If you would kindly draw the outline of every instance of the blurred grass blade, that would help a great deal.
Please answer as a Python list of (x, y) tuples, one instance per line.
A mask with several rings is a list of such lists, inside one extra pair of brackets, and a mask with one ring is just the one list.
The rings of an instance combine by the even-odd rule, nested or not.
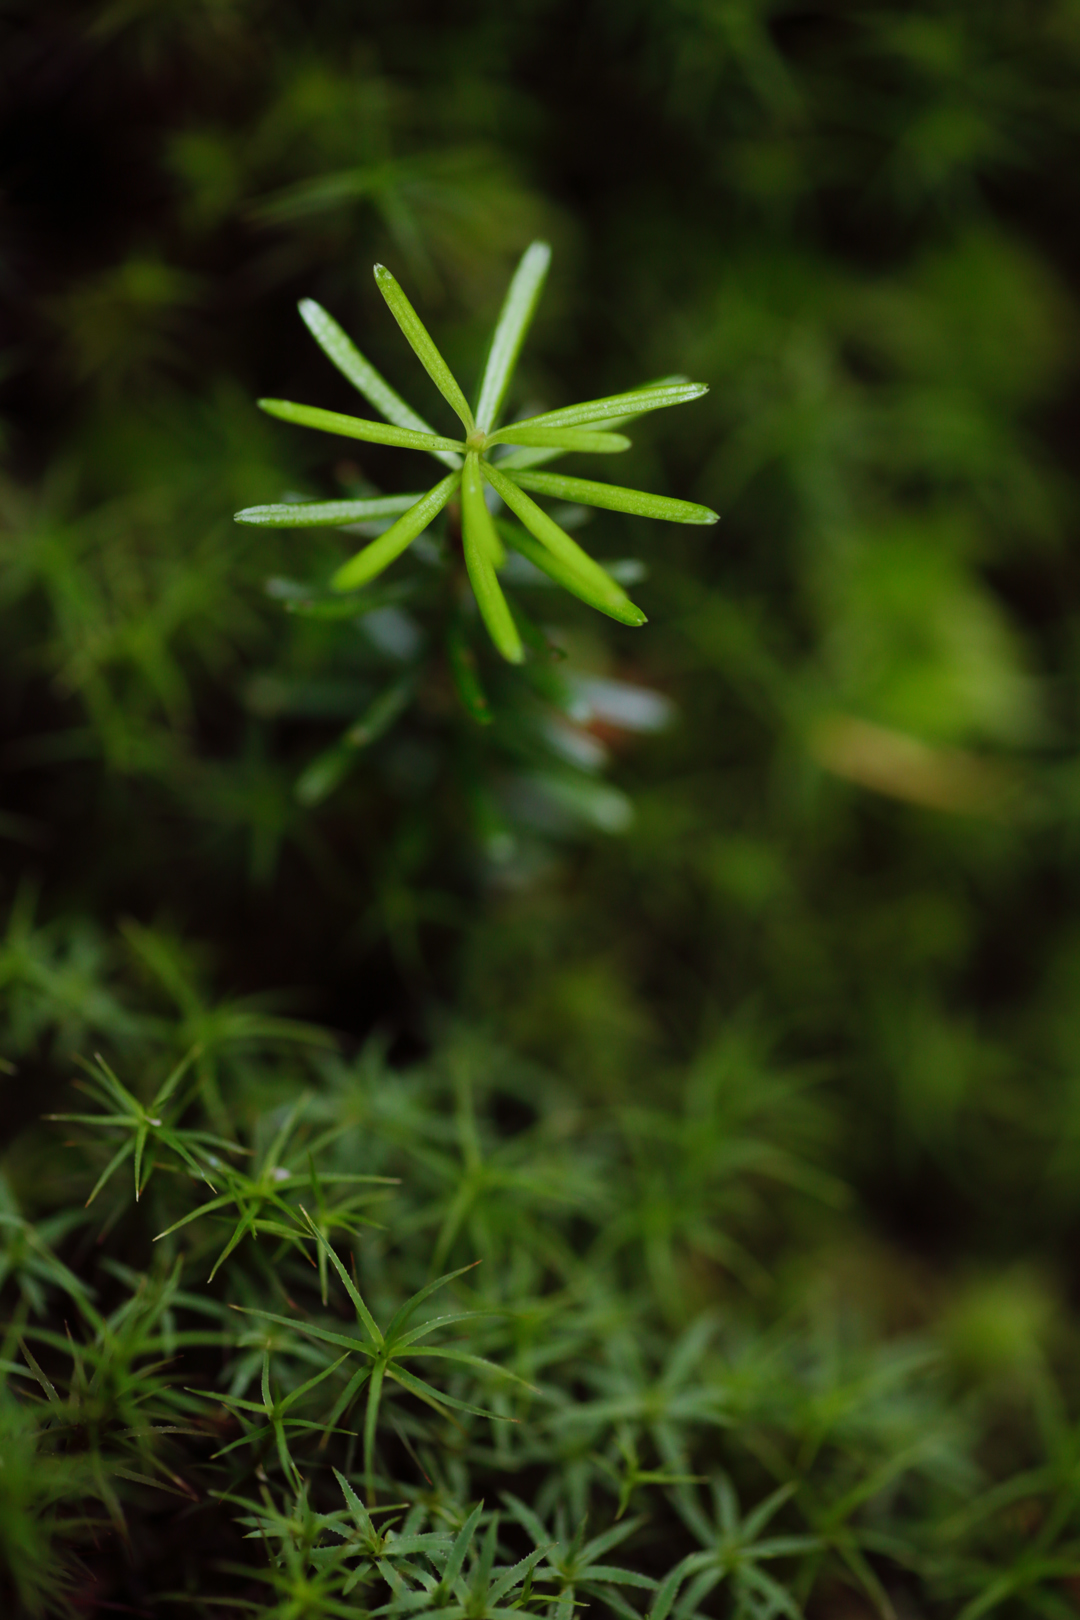
[(234, 514), (234, 521), (241, 524), (285, 528), (333, 526), (397, 515), (406, 511), (422, 497), (422, 492), (381, 497), (364, 500), (325, 502), (289, 502), (249, 507)]
[(530, 447), (551, 448), (567, 453), (611, 453), (624, 451), (630, 448), (631, 441), (622, 434), (590, 431), (586, 429), (539, 427), (522, 424), (519, 429), (512, 429), (513, 437), (499, 441)]
[(478, 456), (469, 454), (462, 476), (462, 523), (465, 560), (478, 606), (497, 649), (508, 662), (520, 663), (524, 656), (521, 639), (497, 579), (494, 560), (502, 548), (484, 499), (483, 483)]
[(464, 449), (460, 442), (429, 434), (288, 401), (264, 398), (257, 402), (260, 409), (274, 417), (300, 425), (364, 441), (426, 451)]
[(389, 529), (338, 569), (331, 579), (332, 589), (340, 592), (351, 591), (368, 582), (399, 556), (443, 508), (457, 489), (461, 475), (454, 471), (423, 496)]
[(707, 507), (673, 498), (554, 473), (519, 470), (507, 475), (522, 488), (572, 502), (650, 518), (697, 525), (710, 525), (719, 521), (719, 514)]
[(434, 383), (463, 423), (467, 431), (471, 431), (475, 425), (472, 411), (456, 380), (396, 279), (385, 266), (375, 265), (374, 270), (375, 278), (381, 292), (402, 331)]
[[(310, 332), (330, 360), (372, 406), (389, 422), (399, 427), (436, 435), (428, 423), (403, 400), (355, 346), (337, 322), (313, 299), (304, 299), (299, 302), (299, 311)], [(460, 458), (452, 451), (431, 451), (446, 466), (460, 467)]]
[(310, 807), (323, 801), (340, 783), (352, 767), (359, 752), (376, 741), (388, 731), (406, 709), (414, 693), (414, 683), (411, 674), (380, 693), (364, 713), (331, 748), (326, 750), (308, 765), (295, 784), (294, 793), (300, 803)]
[(513, 276), (495, 329), (482, 380), (476, 414), (479, 424), (495, 427), (525, 336), (536, 309), (551, 259), (551, 248), (545, 241), (534, 241), (524, 253)]
[[(650, 411), (689, 402), (708, 393), (708, 385), (689, 382), (657, 384), (555, 410), (527, 420), (529, 425), (537, 427), (568, 427), (603, 421), (625, 414), (640, 415)], [(495, 442), (514, 442), (513, 435), (524, 423), (496, 431), (492, 436)]]
[(494, 717), (477, 671), (477, 661), (475, 653), (469, 644), (460, 618), (456, 618), (449, 627), (446, 638), (447, 654), (452, 681), (462, 705), (471, 718), (480, 724), (487, 725), (492, 723)]
[(485, 463), (485, 473), (492, 486), (521, 521), (552, 555), (590, 586), (604, 606), (604, 610), (628, 623), (643, 624), (646, 618), (629, 600), (618, 584), (552, 519), (515, 483), (496, 468)]

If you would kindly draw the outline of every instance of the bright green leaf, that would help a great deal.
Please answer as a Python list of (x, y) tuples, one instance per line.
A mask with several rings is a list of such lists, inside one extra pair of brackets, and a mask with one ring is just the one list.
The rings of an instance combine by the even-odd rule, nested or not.
[(501, 547), (491, 516), (485, 504), (482, 478), (478, 456), (469, 453), (462, 477), (462, 522), (465, 559), (478, 606), (497, 649), (508, 662), (520, 663), (524, 656), (522, 641), (496, 577), (494, 559)]
[[(387, 421), (399, 427), (437, 436), (427, 422), (404, 401), (360, 352), (333, 318), (315, 300), (305, 299), (298, 304), (301, 317), (329, 359)], [(460, 457), (453, 451), (440, 450), (430, 452), (447, 466), (457, 469), (461, 464)]]
[(332, 589), (341, 592), (351, 591), (363, 585), (382, 571), (411, 544), (448, 502), (458, 486), (461, 475), (455, 472), (450, 474), (422, 497), (385, 532), (337, 570), (331, 580)]
[(242, 524), (286, 528), (337, 526), (398, 515), (422, 498), (422, 494), (402, 494), (352, 501), (283, 503), (250, 507), (234, 513), (234, 521)]
[(522, 488), (568, 501), (651, 518), (691, 524), (710, 525), (719, 521), (719, 514), (707, 507), (672, 498), (554, 473), (518, 470), (508, 475)]
[(538, 303), (551, 258), (551, 247), (543, 241), (534, 241), (523, 255), (510, 284), (494, 333), (483, 376), (477, 408), (477, 421), (483, 426), (495, 427), (522, 344)]
[(375, 265), (374, 274), (378, 287), (403, 333), (430, 377), (469, 432), (474, 428), (475, 422), (471, 409), (456, 380), (396, 279), (385, 266)]

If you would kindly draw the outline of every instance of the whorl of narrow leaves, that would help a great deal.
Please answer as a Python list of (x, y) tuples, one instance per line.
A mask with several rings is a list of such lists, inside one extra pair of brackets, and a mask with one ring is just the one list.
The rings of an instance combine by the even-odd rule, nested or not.
[[(540, 647), (539, 632), (508, 605), (498, 575), (505, 562), (505, 549), (487, 499), (507, 505), (524, 527), (505, 530), (509, 543), (563, 587), (594, 608), (629, 626), (641, 626), (647, 619), (616, 582), (531, 498), (532, 494), (678, 523), (711, 524), (718, 520), (712, 509), (673, 498), (534, 470), (559, 455), (618, 453), (630, 447), (630, 440), (614, 429), (647, 412), (692, 401), (708, 391), (705, 386), (674, 376), (626, 392), (565, 407), (501, 427), (497, 425), (550, 262), (549, 245), (535, 241), (525, 253), (511, 281), (489, 348), (474, 414), (458, 382), (395, 277), (383, 265), (374, 266), (377, 285), (408, 343), (464, 429), (464, 438), (442, 437), (392, 389), (323, 308), (309, 298), (300, 304), (301, 316), (330, 360), (384, 420), (356, 417), (283, 400), (260, 399), (261, 409), (285, 421), (362, 441), (427, 452), (453, 471), (425, 495), (257, 506), (236, 514), (237, 522), (282, 527), (338, 526), (396, 515), (394, 524), (333, 574), (332, 590), (349, 593), (373, 580), (417, 538), (460, 490), (460, 537), (465, 566), (479, 612), (499, 653), (512, 664), (524, 659), (523, 630)], [(497, 449), (502, 464), (488, 458)]]

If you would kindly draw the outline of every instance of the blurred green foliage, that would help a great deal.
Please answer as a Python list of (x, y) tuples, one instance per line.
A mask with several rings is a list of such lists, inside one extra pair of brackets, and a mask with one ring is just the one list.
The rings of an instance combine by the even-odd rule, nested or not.
[[(575, 1600), (661, 1620), (791, 1613), (1074, 1613), (1078, 1599), (1076, 1226), (1080, 1213), (1080, 786), (1076, 441), (1080, 10), (1074, 0), (530, 0), (512, 7), (427, 0), (3, 0), (0, 4), (3, 732), (0, 861), (7, 1148), (0, 1194), (0, 1605), (16, 1616), (232, 1600), (265, 1615), (533, 1609), (567, 1620)], [(266, 392), (352, 408), (295, 312), (316, 297), (422, 412), (439, 404), (383, 314), (369, 267), (383, 261), (413, 290), (455, 375), (473, 381), (514, 260), (537, 234), (554, 242), (553, 276), (520, 368), (520, 402), (540, 411), (683, 370), (711, 387), (678, 429), (660, 412), (619, 463), (619, 480), (721, 510), (719, 528), (685, 530), (600, 511), (574, 533), (596, 558), (618, 561), (651, 622), (639, 632), (604, 622), (526, 574), (520, 588), (542, 649), (518, 673), (477, 652), (494, 723), (478, 728), (441, 657), (408, 712), (338, 760), (337, 739), (397, 688), (425, 623), (397, 564), (370, 615), (332, 618), (316, 589), (356, 547), (349, 535), (235, 527), (238, 507), (400, 488), (402, 453), (301, 436), (254, 410)], [(444, 1366), (435, 1388), (521, 1424), (454, 1415), (394, 1391), (379, 1413), (370, 1466), (347, 1435), (320, 1436), (350, 1375), (324, 1339), (228, 1310), (229, 1304), (355, 1334), (354, 1285), (381, 1324), (438, 1274), (481, 1260), (438, 1309), (504, 1312), (448, 1332), (503, 1371)], [(130, 1125), (42, 1127), (39, 1114), (95, 1112), (66, 1082), (99, 1050), (158, 1156), (138, 1204), (129, 1159), (82, 1209)], [(400, 1177), (375, 1203), (334, 1175)], [(368, 1495), (399, 1508), (397, 1551)], [(160, 1127), (152, 1099), (186, 1058)], [(151, 1240), (214, 1196), (221, 1209)]]

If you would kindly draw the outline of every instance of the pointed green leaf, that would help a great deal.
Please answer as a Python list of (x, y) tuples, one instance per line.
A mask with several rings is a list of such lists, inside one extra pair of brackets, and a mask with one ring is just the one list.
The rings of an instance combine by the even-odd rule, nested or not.
[(469, 432), (475, 427), (475, 421), (472, 412), (456, 380), (396, 279), (384, 265), (374, 265), (374, 274), (378, 287), (402, 331), (430, 377)]
[(539, 1393), (536, 1387), (525, 1380), (522, 1376), (487, 1359), (450, 1346), (434, 1347), (410, 1347), (407, 1352), (411, 1359), (441, 1359), (454, 1361), (480, 1371), (508, 1379), (535, 1394)]
[[(607, 611), (618, 617), (631, 610), (638, 615), (636, 623), (644, 623), (644, 618), (613, 579), (546, 513), (509, 477), (485, 462), (484, 470), (489, 482), (524, 525), (554, 557), (589, 584)], [(629, 618), (623, 622), (636, 622)]]
[[(399, 1332), (422, 1303), (432, 1295), (459, 1277), (474, 1269), (481, 1262), (475, 1261), (430, 1281), (400, 1307), (387, 1326), (385, 1337), (388, 1343), (395, 1344), (402, 1342), (398, 1337)], [(499, 1313), (483, 1312), (470, 1312), (469, 1315), (486, 1317)], [(432, 1322), (430, 1327), (436, 1326), (438, 1322)], [(413, 1335), (408, 1335), (408, 1341), (412, 1339)]]
[(706, 384), (689, 383), (661, 383), (547, 412), (527, 420), (536, 427), (568, 427), (603, 421), (624, 414), (640, 415), (650, 411), (689, 402), (709, 392)]
[(331, 580), (332, 589), (339, 592), (351, 591), (362, 585), (389, 566), (428, 525), (447, 503), (457, 488), (461, 475), (455, 472), (449, 475), (424, 495), (385, 532), (337, 570)]
[[(360, 352), (333, 318), (315, 300), (305, 299), (298, 304), (301, 317), (329, 359), (385, 419), (396, 426), (436, 436), (429, 424), (402, 399)], [(462, 462), (458, 453), (443, 450), (430, 452), (450, 468), (459, 468)]]
[(525, 1577), (550, 1550), (553, 1543), (549, 1543), (545, 1546), (540, 1546), (506, 1570), (492, 1585), (487, 1594), (488, 1605), (495, 1603), (523, 1581)]
[(370, 1492), (374, 1475), (374, 1452), (377, 1422), (386, 1364), (379, 1362), (372, 1369), (369, 1381), (363, 1433), (364, 1464), (365, 1476)]
[(524, 253), (513, 276), (495, 329), (482, 380), (477, 408), (477, 421), (482, 425), (495, 426), (526, 334), (534, 315), (551, 259), (551, 248), (545, 241), (534, 241)]
[(146, 1143), (149, 1133), (149, 1125), (144, 1121), (139, 1126), (136, 1132), (134, 1154), (134, 1181), (136, 1202), (140, 1200), (143, 1183), (141, 1179), (142, 1161)]
[(301, 1205), (301, 1210), (314, 1237), (337, 1273), (357, 1313), (358, 1318), (378, 1346), (384, 1343), (384, 1337), (362, 1297), (336, 1252), (311, 1219), (306, 1210)]
[(374, 1358), (378, 1353), (378, 1342), (370, 1343), (321, 1327), (316, 1324), (259, 1309), (232, 1304), (229, 1308), (241, 1314), (248, 1314), (286, 1327), (304, 1335), (345, 1350)]
[(512, 427), (502, 430), (496, 442), (524, 446), (555, 449), (563, 453), (608, 453), (621, 452), (630, 448), (631, 441), (622, 434), (591, 431), (585, 428), (534, 427), (524, 422), (519, 428)]
[(394, 1362), (387, 1366), (387, 1376), (438, 1410), (445, 1416), (445, 1409), (450, 1408), (493, 1421), (517, 1423), (516, 1419), (473, 1405), (443, 1391), (438, 1390), (408, 1371), (399, 1363)]
[(234, 1194), (228, 1193), (219, 1196), (207, 1203), (190, 1212), (154, 1237), (154, 1243), (167, 1236), (205, 1214), (235, 1202)]
[(485, 504), (479, 459), (473, 452), (467, 456), (462, 478), (462, 522), (465, 559), (477, 604), (496, 648), (508, 662), (521, 663), (524, 655), (521, 639), (497, 579), (493, 559), (497, 547), (502, 550), (491, 516)]
[(374, 1526), (365, 1508), (347, 1480), (335, 1467), (333, 1471), (345, 1498), (347, 1505), (359, 1528), (369, 1535), (374, 1536)]
[(608, 601), (606, 592), (602, 594), (594, 588), (589, 580), (555, 556), (518, 525), (500, 522), (499, 529), (506, 542), (555, 582), (575, 595), (589, 606), (631, 627), (638, 627), (647, 622), (645, 615), (626, 597), (621, 604)]
[[(531, 441), (529, 446), (513, 450), (509, 455), (502, 458), (498, 464), (503, 471), (536, 466), (547, 463), (566, 453), (562, 448), (547, 448), (533, 447)], [(638, 411), (632, 411), (616, 416), (602, 418), (591, 425), (596, 429), (613, 433), (638, 419), (642, 413)], [(642, 390), (687, 384), (690, 380), (680, 374), (672, 374), (641, 385)], [(515, 429), (527, 426), (523, 423), (514, 425)], [(560, 430), (556, 428), (554, 432), (574, 430)]]
[(109, 1091), (120, 1104), (138, 1114), (139, 1104), (135, 1097), (124, 1087), (115, 1073), (99, 1054), (95, 1054), (96, 1069), (89, 1069), (92, 1080)]
[(351, 1406), (357, 1395), (371, 1376), (373, 1369), (373, 1364), (362, 1364), (353, 1376), (327, 1416), (323, 1429), (324, 1437), (332, 1433), (339, 1419)]
[(134, 1140), (129, 1140), (119, 1148), (98, 1179), (86, 1201), (86, 1206), (90, 1205), (107, 1182), (112, 1174), (134, 1149)]
[(463, 449), (459, 442), (438, 436), (288, 401), (264, 398), (257, 401), (258, 407), (271, 416), (293, 423), (363, 441), (427, 451)]
[(568, 501), (651, 518), (690, 524), (710, 525), (719, 521), (719, 514), (707, 507), (676, 499), (555, 473), (519, 470), (506, 475), (522, 488)]
[(440, 1584), (444, 1591), (448, 1591), (460, 1573), (466, 1553), (477, 1528), (483, 1509), (482, 1500), (464, 1522), (453, 1542)]
[(386, 496), (364, 500), (324, 502), (290, 502), (249, 507), (234, 514), (234, 521), (241, 524), (285, 528), (335, 526), (399, 515), (423, 497), (420, 493)]

